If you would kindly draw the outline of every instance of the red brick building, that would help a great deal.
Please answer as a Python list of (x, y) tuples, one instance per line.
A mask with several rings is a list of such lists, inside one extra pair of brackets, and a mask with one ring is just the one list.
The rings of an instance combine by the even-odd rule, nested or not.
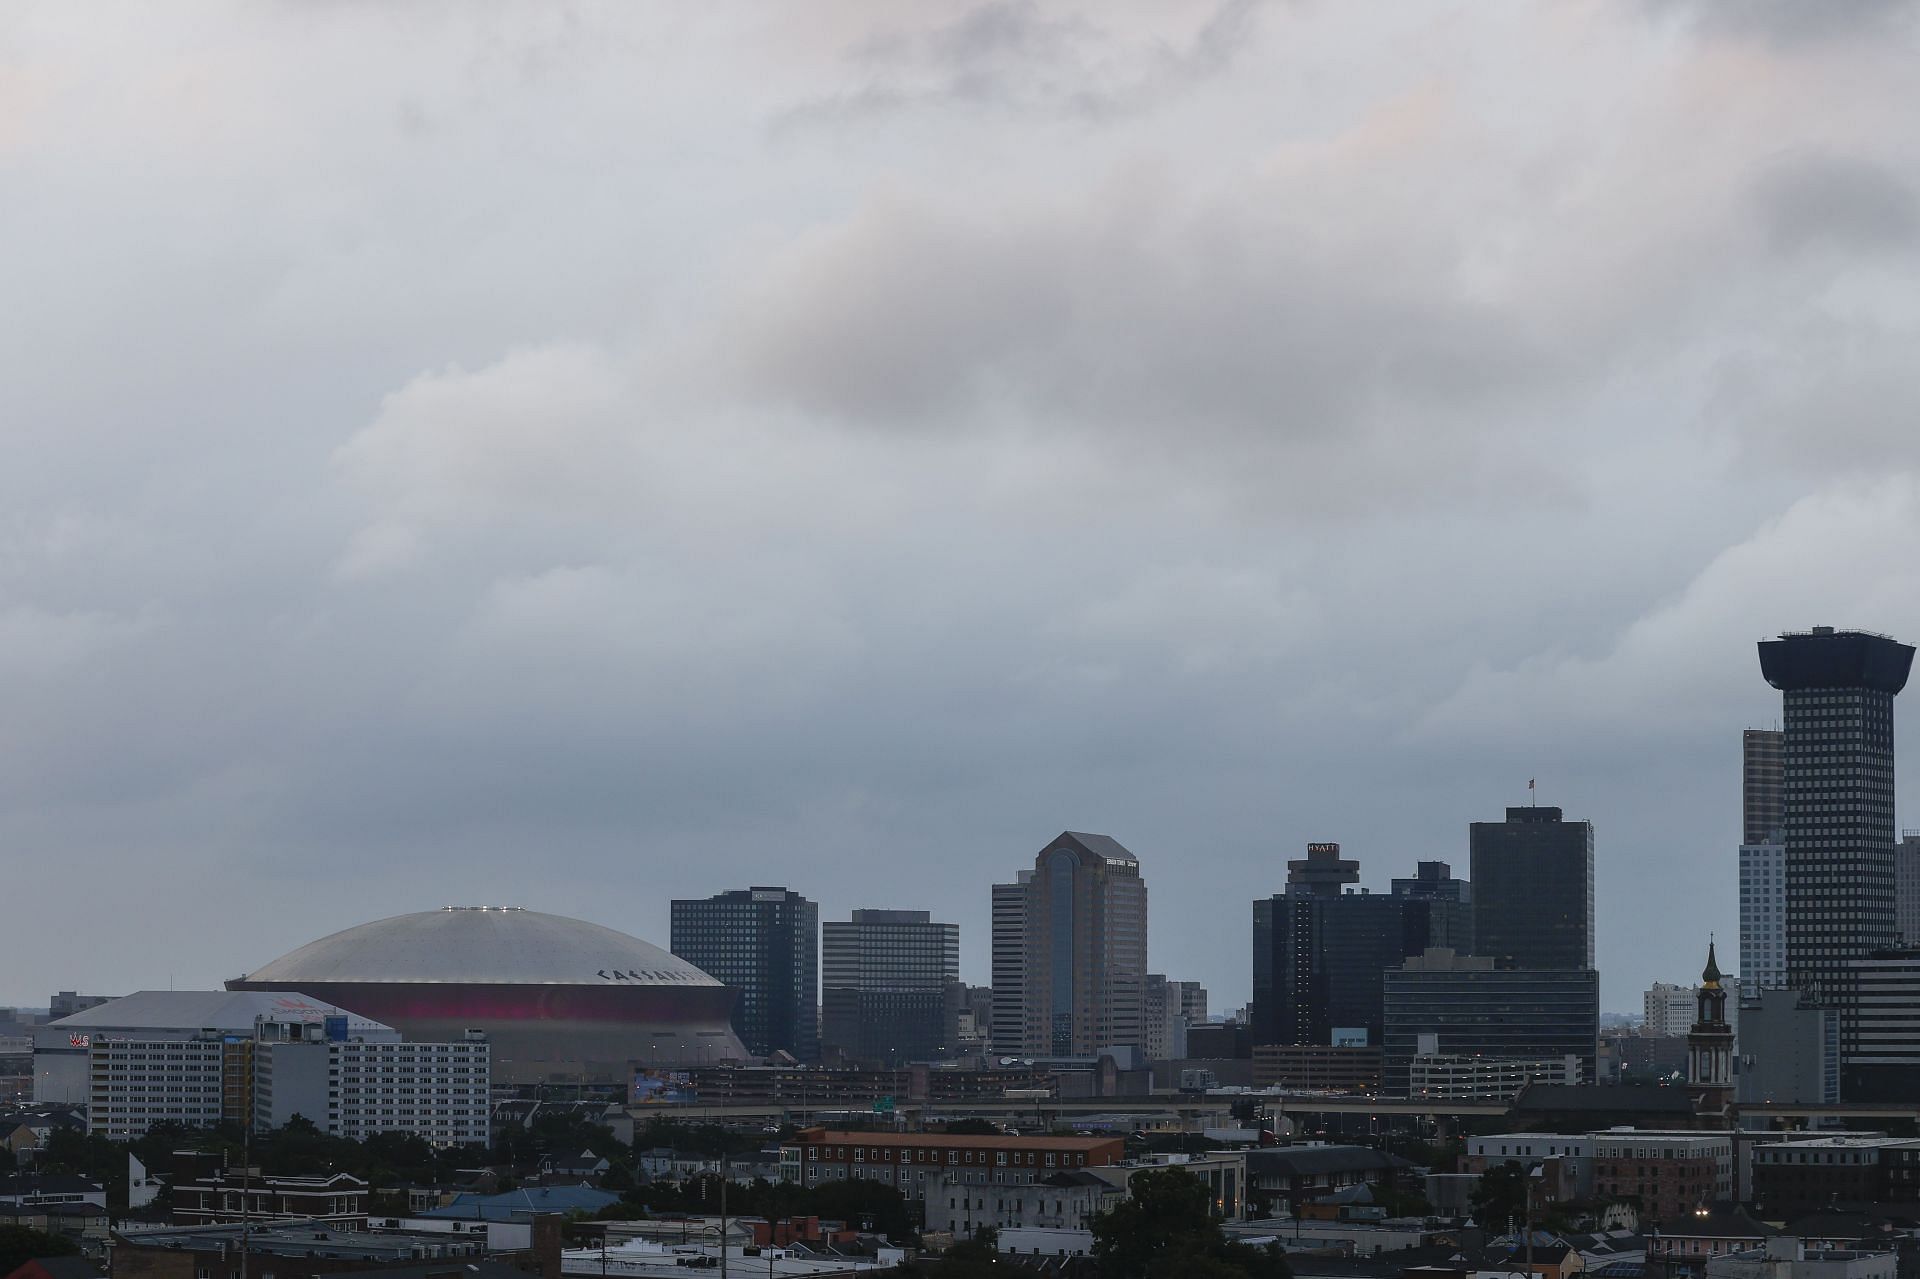
[(826, 1181), (859, 1178), (891, 1184), (911, 1199), (923, 1199), (929, 1178), (944, 1174), (947, 1184), (1026, 1185), (1059, 1172), (1117, 1164), (1124, 1156), (1124, 1142), (1118, 1137), (968, 1136), (937, 1133), (851, 1132), (812, 1128), (799, 1133), (781, 1149), (781, 1179), (812, 1188)]
[(1733, 1199), (1732, 1139), (1726, 1134), (1654, 1134), (1630, 1131), (1610, 1131), (1593, 1134), (1594, 1192), (1602, 1201), (1629, 1200), (1638, 1203), (1642, 1218), (1665, 1221)]

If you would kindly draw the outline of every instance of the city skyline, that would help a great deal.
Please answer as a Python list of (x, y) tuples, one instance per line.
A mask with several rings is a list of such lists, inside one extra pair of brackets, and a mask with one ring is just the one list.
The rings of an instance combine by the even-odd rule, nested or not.
[[(1607, 1009), (1631, 1012), (1654, 980), (1687, 981), (1711, 931), (1735, 968), (1742, 728), (1775, 725), (1780, 702), (1754, 674), (1754, 641), (1819, 623), (1920, 637), (1920, 369), (1920, 134), (1890, 125), (1911, 97), (1914, 13), (1888, 5), (1284, 6), (1221, 0), (925, 6), (425, 6), (400, 23), (383, 5), (102, 9), (28, 1), (0, 12), (4, 291), (23, 302), (0, 320), (0, 875), (18, 910), (0, 946), (0, 1003), (40, 1004), (54, 991), (216, 986), (302, 937), (447, 904), (515, 904), (664, 941), (672, 900), (783, 882), (841, 919), (853, 908), (922, 909), (960, 927), (963, 977), (987, 981), (991, 891), (1061, 829), (1105, 832), (1139, 854), (1152, 894), (1150, 971), (1204, 984), (1221, 1010), (1251, 996), (1246, 903), (1278, 891), (1307, 842), (1340, 842), (1376, 893), (1426, 860), (1468, 867), (1468, 829), (1530, 799), (1595, 824), (1595, 957)], [(1909, 749), (1894, 775), (1896, 823), (1920, 826), (1920, 773)]]
[[(1399, 888), (1400, 882), (1418, 882), (1416, 876), (1440, 859), (1422, 859), (1404, 872), (1395, 864), (1384, 869), (1369, 866), (1370, 873), (1362, 875), (1359, 859), (1353, 858), (1341, 864), (1347, 868), (1338, 878), (1338, 884), (1353, 892), (1377, 893), (1383, 897), (1391, 897)], [(960, 961), (959, 979), (968, 985), (991, 986), (992, 929), (985, 929), (977, 940), (969, 942), (970, 931), (957, 925), (939, 925), (958, 928)], [(924, 908), (895, 903), (884, 907), (854, 905), (838, 908), (837, 913), (843, 919), (833, 919), (837, 911), (823, 902), (807, 902), (816, 917), (815, 928), (821, 928), (830, 922), (845, 925), (847, 919), (857, 919), (863, 914), (926, 914)], [(1618, 982), (1609, 982), (1605, 969), (1601, 966), (1601, 1010), (1606, 1015), (1635, 1014), (1638, 1006), (1632, 1003), (1641, 999), (1647, 987), (1626, 992)], [(1265, 897), (1285, 894), (1296, 871), (1283, 871), (1290, 863), (1298, 865), (1319, 864), (1311, 859), (1317, 856), (1339, 857), (1349, 851), (1334, 843), (1311, 841), (1303, 846), (1310, 858), (1306, 861), (1289, 856), (1279, 860), (1284, 874), (1273, 892), (1254, 899), (1256, 904)], [(1229, 1016), (1234, 1009), (1250, 1004), (1253, 998), (1251, 977), (1245, 971), (1240, 975), (1247, 984), (1245, 995), (1231, 991), (1226, 997), (1214, 996), (1214, 1017)], [(1537, 805), (1537, 779), (1529, 779), (1528, 803), (1508, 807), (1508, 818), (1524, 809), (1546, 809), (1545, 817), (1558, 812), (1558, 806)], [(1737, 910), (1740, 893), (1740, 862), (1736, 851), (1729, 893)], [(730, 895), (745, 898), (761, 889), (714, 889), (714, 900)], [(1456, 873), (1456, 878), (1469, 885), (1474, 881), (1467, 877), (1471, 859), (1470, 843), (1464, 865)], [(1728, 935), (1732, 944), (1726, 948), (1733, 954), (1739, 954), (1739, 931), (1737, 927)], [(38, 1006), (35, 997), (29, 996), (11, 1000), (12, 1005), (24, 1007)], [(779, 890), (803, 899), (807, 896), (806, 889), (788, 886)], [(1169, 977), (1207, 986), (1206, 981), (1176, 972)], [(824, 948), (817, 938), (814, 953), (816, 965), (824, 963)], [(989, 893), (1014, 887), (1008, 884), (989, 883), (982, 886)], [(1148, 968), (1166, 968), (1150, 950), (1147, 963)], [(1601, 851), (1589, 854), (1595, 862), (1604, 865), (1605, 854), (1603, 846)], [(1673, 980), (1662, 974), (1647, 982), (1648, 986)], [(945, 912), (951, 915), (964, 916), (968, 911), (949, 906)], [(607, 924), (638, 933), (642, 930), (629, 924)], [(128, 993), (122, 989), (108, 992), (82, 991), (87, 994), (105, 993), (116, 996)], [(1568, 817), (1564, 820), (1570, 824), (1587, 824), (1586, 819)], [(1029, 867), (1017, 867), (1023, 880), (1032, 873)], [(1604, 918), (1596, 921), (1596, 932), (1604, 931)], [(605, 923), (583, 912), (579, 917), (591, 921)], [(1680, 985), (1687, 985), (1688, 978), (1683, 972), (1677, 980)], [(816, 988), (824, 992), (825, 984), (823, 978), (816, 981)], [(1617, 995), (1621, 996), (1618, 1006), (1607, 1003)], [(1729, 976), (1742, 976), (1729, 968)], [(824, 1011), (824, 1003), (816, 1008), (816, 1013)], [(1374, 882), (1382, 879), (1388, 882), (1383, 886)], [(1740, 751), (1743, 767), (1746, 752)], [(354, 923), (367, 923), (368, 919), (362, 918)], [(1741, 803), (1735, 803), (1736, 810), (1744, 807)], [(1142, 880), (1151, 878), (1142, 871)], [(1737, 775), (1743, 770), (1735, 768)]]

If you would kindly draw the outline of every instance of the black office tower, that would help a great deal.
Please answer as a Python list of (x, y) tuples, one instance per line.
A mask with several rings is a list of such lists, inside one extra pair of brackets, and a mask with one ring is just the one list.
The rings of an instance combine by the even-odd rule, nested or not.
[(1450, 864), (1440, 861), (1419, 861), (1416, 867), (1416, 877), (1409, 879), (1396, 878), (1391, 882), (1394, 896), (1415, 899), (1423, 903), (1427, 919), (1425, 947), (1445, 947), (1461, 954), (1475, 954), (1472, 884), (1452, 878)]
[(720, 893), (709, 899), (676, 899), (671, 902), (671, 950), (738, 992), (732, 1023), (749, 1051), (759, 1056), (784, 1051), (802, 1061), (816, 1061), (819, 1054), (818, 1013), (818, 904), (782, 887), (757, 887)]
[(1558, 807), (1508, 807), (1504, 823), (1473, 822), (1470, 829), (1471, 873), (1474, 910), (1474, 940), (1477, 952), (1503, 966), (1526, 969), (1585, 970), (1594, 968), (1594, 835), (1589, 822), (1565, 822)]
[(1253, 1039), (1255, 1043), (1331, 1044), (1339, 1032), (1364, 1031), (1367, 1044), (1378, 1046), (1383, 1033), (1382, 986), (1384, 972), (1433, 945), (1466, 947), (1471, 935), (1469, 887), (1449, 877), (1446, 863), (1421, 863), (1418, 880), (1395, 880), (1393, 894), (1370, 894), (1357, 888), (1358, 862), (1341, 858), (1337, 843), (1309, 844), (1307, 859), (1291, 861), (1285, 893), (1253, 902)]
[(1817, 626), (1808, 632), (1786, 634), (1758, 645), (1763, 677), (1782, 693), (1784, 715), (1786, 982), (1840, 1012), (1841, 1061), (1857, 1054), (1859, 1027), (1854, 1013), (1855, 963), (1897, 945), (1895, 870), (1893, 698), (1906, 684), (1915, 649), (1884, 636)]

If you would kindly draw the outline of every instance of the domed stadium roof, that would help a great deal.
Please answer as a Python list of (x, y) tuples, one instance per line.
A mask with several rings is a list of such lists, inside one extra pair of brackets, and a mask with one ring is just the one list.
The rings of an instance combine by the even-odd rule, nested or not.
[(313, 983), (690, 986), (713, 987), (720, 983), (693, 965), (643, 940), (601, 925), (515, 907), (448, 907), (440, 910), (396, 916), (348, 928), (291, 951), (240, 979), (254, 987), (280, 982), (292, 990)]

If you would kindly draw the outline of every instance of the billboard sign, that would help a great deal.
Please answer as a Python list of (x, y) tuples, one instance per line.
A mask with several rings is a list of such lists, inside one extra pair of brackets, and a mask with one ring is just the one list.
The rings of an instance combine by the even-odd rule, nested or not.
[(690, 1074), (684, 1071), (666, 1071), (641, 1068), (635, 1070), (630, 1088), (629, 1105), (676, 1105), (693, 1103), (697, 1098)]

